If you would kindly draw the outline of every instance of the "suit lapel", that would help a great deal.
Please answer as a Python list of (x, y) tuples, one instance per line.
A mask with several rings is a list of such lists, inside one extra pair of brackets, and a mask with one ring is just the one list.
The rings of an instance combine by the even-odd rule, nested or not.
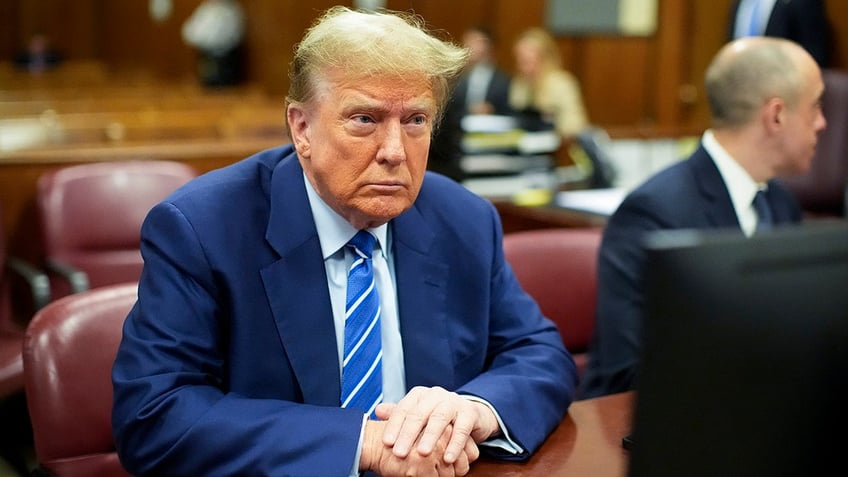
[(415, 206), (392, 221), (393, 251), (398, 300), (398, 310), (404, 351), (407, 388), (415, 386), (431, 386), (455, 382), (451, 348), (448, 338), (447, 280), (449, 271), (448, 264), (440, 261), (434, 252), (435, 236)]
[(322, 405), (339, 405), (340, 383), (336, 378), (328, 380), (326, 376), (340, 376), (334, 326), (325, 270), (320, 245), (306, 194), (302, 172), (296, 156), (292, 153), (275, 168), (270, 183), (270, 216), (265, 238), (281, 258), (262, 270), (261, 274), (265, 289), (283, 346), (303, 395), (304, 402)]
[(716, 165), (704, 148), (700, 146), (690, 160), (694, 181), (697, 185), (700, 197), (705, 202), (703, 209), (708, 224), (717, 228), (735, 227), (741, 229), (740, 225), (727, 188)]

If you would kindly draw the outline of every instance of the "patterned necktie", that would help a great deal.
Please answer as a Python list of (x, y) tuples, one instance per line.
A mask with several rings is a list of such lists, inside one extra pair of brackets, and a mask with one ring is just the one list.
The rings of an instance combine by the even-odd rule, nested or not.
[(758, 221), (756, 231), (759, 232), (766, 230), (771, 229), (774, 223), (773, 216), (765, 195), (765, 191), (759, 190), (755, 195), (753, 202), (753, 206), (757, 213), (758, 217)]
[(375, 282), (371, 256), (376, 240), (371, 234), (365, 231), (359, 231), (346, 246), (352, 248), (355, 258), (348, 275), (345, 322), (341, 402), (342, 407), (359, 409), (373, 417), (373, 411), (382, 400), (382, 355), (380, 317), (380, 304)]

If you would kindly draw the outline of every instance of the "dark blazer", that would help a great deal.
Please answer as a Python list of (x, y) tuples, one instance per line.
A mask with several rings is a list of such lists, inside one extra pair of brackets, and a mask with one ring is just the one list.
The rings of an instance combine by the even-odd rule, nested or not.
[[(675, 164), (660, 172), (628, 194), (606, 225), (599, 254), (598, 269), (598, 295), (595, 333), (590, 350), (590, 358), (582, 380), (580, 394), (581, 398), (589, 398), (628, 390), (635, 387), (642, 344), (642, 330), (644, 303), (645, 256), (641, 241), (647, 232), (662, 229), (735, 229), (742, 233), (730, 196), (718, 169), (702, 145), (688, 159)], [(801, 221), (801, 210), (795, 198), (775, 180), (769, 182), (767, 196), (776, 224), (796, 223)]]
[[(151, 210), (142, 227), (142, 253), (146, 263), (139, 285), (139, 300), (128, 316), (113, 370), (114, 398), (113, 431), (121, 462), (133, 475), (289, 475), (346, 476), (352, 467), (362, 424), (361, 411), (339, 408), (340, 374), (332, 312), (320, 244), (304, 186), (303, 171), (291, 146), (268, 150), (190, 182)], [(497, 409), (511, 436), (532, 453), (561, 419), (576, 390), (576, 369), (553, 323), (542, 316), (536, 303), (522, 290), (503, 256), (501, 226), (493, 205), (445, 177), (428, 172), (415, 205), (390, 222), (407, 386), (438, 386), (484, 398)]]
[[(508, 115), (512, 113), (512, 109), (509, 103), (509, 91), (511, 78), (503, 71), (496, 67), (487, 88), (485, 96), (485, 100), (493, 106), (493, 114), (504, 115)], [(461, 109), (461, 115), (468, 114), (466, 106), (468, 87), (468, 75), (464, 74), (458, 81), (454, 91), (452, 100), (457, 107)]]
[[(468, 85), (468, 78), (467, 74), (460, 77), (452, 92), (445, 110), (441, 125), (435, 134), (431, 142), (428, 169), (448, 176), (457, 181), (465, 180), (465, 174), (461, 167), (461, 160), (464, 153), (462, 147), (463, 132), (461, 128), (462, 118), (469, 113), (466, 105)], [(486, 91), (485, 100), (491, 104), (494, 109), (493, 113), (500, 115), (512, 115), (513, 111), (509, 104), (509, 91), (511, 78), (503, 71), (496, 68)]]
[[(824, 2), (820, 0), (777, 0), (772, 11), (764, 32), (765, 36), (785, 38), (793, 41), (804, 47), (817, 62), (821, 68), (829, 68), (832, 57), (832, 37)], [(741, 0), (736, 0), (731, 9), (728, 38), (733, 39), (737, 14)]]

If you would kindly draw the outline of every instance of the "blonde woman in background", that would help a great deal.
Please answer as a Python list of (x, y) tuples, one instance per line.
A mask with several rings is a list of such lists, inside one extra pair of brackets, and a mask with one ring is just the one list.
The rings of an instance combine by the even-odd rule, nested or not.
[(511, 84), (509, 98), (510, 104), (516, 111), (523, 112), (535, 111), (541, 115), (541, 119), (551, 123), (566, 141), (574, 138), (582, 129), (589, 125), (578, 82), (574, 75), (562, 68), (559, 50), (552, 36), (542, 28), (531, 28), (520, 35), (514, 45), (514, 53), (516, 61), (516, 73)]

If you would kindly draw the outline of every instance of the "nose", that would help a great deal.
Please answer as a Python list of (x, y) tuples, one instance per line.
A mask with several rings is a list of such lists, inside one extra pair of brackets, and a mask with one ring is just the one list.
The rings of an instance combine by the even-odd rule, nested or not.
[(824, 112), (819, 111), (818, 126), (817, 131), (820, 132), (826, 129), (827, 125), (827, 121), (823, 113)]
[(403, 130), (402, 125), (397, 121), (387, 121), (384, 125), (384, 132), (380, 147), (377, 153), (377, 158), (378, 162), (387, 162), (393, 165), (397, 165), (406, 160), (406, 155), (404, 143)]

